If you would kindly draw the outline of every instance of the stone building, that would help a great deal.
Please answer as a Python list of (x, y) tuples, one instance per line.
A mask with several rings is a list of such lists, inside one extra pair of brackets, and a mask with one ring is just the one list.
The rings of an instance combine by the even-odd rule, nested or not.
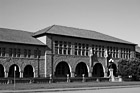
[[(50, 74), (56, 77), (65, 77), (68, 75), (71, 77), (82, 77), (80, 76), (84, 75), (87, 77), (106, 77), (108, 74), (108, 69), (110, 66), (113, 67), (114, 71), (114, 75), (117, 75), (117, 62), (121, 59), (127, 59), (134, 58), (135, 56), (135, 48), (136, 44), (123, 40), (110, 36), (94, 31), (87, 30), (69, 27), (56, 25), (52, 25), (54, 26), (51, 26), (41, 30), (34, 33), (23, 31), (7, 29), (0, 28), (0, 77), (12, 77), (15, 65), (17, 67), (16, 72), (18, 77), (22, 78), (23, 77), (48, 77), (51, 75)], [(109, 61), (111, 58), (114, 62), (110, 65)]]
[[(32, 33), (19, 30), (15, 30), (11, 29), (0, 28), (0, 77), (13, 77), (14, 73), (14, 69), (16, 65), (16, 77), (21, 77), (19, 78), (26, 77), (38, 77), (38, 63), (40, 63), (40, 68), (44, 68), (44, 53), (46, 49), (46, 45), (45, 45), (40, 41), (31, 36), (34, 34)], [(44, 74), (44, 70), (40, 69), (39, 73), (43, 76)]]

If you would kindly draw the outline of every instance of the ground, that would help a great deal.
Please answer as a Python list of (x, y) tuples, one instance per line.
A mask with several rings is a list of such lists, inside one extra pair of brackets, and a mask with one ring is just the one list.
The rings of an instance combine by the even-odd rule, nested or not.
[[(51, 84), (47, 83), (35, 83), (37, 84), (33, 83), (34, 84), (25, 83), (15, 84), (15, 89), (18, 90), (25, 90), (40, 89), (51, 89), (66, 88), (75, 88), (90, 87), (102, 87), (117, 86), (129, 86), (136, 85), (140, 85), (140, 82), (87, 82), (81, 83), (83, 82), (78, 82), (68, 83), (64, 82), (62, 83), (49, 83)], [(0, 90), (13, 90), (14, 88), (14, 84), (0, 84)]]

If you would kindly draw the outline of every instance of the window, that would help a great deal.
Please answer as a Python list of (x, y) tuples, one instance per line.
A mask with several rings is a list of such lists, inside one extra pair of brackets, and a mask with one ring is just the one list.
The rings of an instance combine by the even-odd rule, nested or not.
[(20, 57), (21, 51), (20, 49), (17, 49), (17, 57)]
[(13, 57), (16, 57), (16, 48), (14, 48), (13, 51)]
[(6, 49), (4, 48), (2, 48), (2, 56), (5, 56)]
[(37, 58), (37, 50), (34, 50), (34, 58)]
[(78, 47), (76, 42), (75, 45), (75, 55), (78, 55)]
[(63, 45), (61, 40), (59, 43), (59, 54), (63, 54)]
[(85, 56), (85, 44), (82, 44), (82, 56)]
[(104, 46), (102, 46), (102, 52), (101, 50), (102, 54), (102, 57), (104, 57), (104, 51), (105, 53), (104, 48)]
[(68, 42), (68, 55), (71, 55), (71, 42)]
[(59, 41), (55, 41), (55, 54), (62, 54), (67, 55), (71, 55), (71, 51), (72, 47), (71, 46), (71, 42), (69, 42), (63, 41), (65, 42)]
[(116, 48), (116, 58), (118, 58), (118, 48)]
[(24, 57), (27, 57), (27, 49), (24, 49)]
[(1, 55), (2, 51), (1, 53), (1, 47), (0, 50), (0, 57)]
[(31, 56), (31, 50), (28, 50), (28, 58), (32, 57)]
[(79, 43), (78, 46), (78, 55), (81, 55), (81, 43)]
[(89, 46), (90, 45), (86, 44), (86, 54), (85, 52), (86, 56), (88, 56)]
[(63, 50), (63, 54), (67, 54), (67, 42), (64, 42)]
[(12, 57), (12, 48), (9, 48), (9, 56)]

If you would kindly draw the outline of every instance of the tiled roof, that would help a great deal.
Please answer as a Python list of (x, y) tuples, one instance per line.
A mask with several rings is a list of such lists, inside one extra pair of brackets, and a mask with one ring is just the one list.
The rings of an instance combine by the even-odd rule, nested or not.
[(33, 33), (19, 30), (10, 29), (4, 28), (0, 28), (0, 42), (4, 42), (17, 43), (25, 44), (40, 45), (44, 45), (42, 42), (33, 37), (32, 38)]
[(38, 36), (44, 34), (53, 34), (60, 35), (69, 36), (83, 38), (90, 39), (99, 40), (106, 41), (115, 42), (127, 44), (132, 44), (137, 45), (135, 44), (130, 42), (120, 39), (107, 35), (94, 31), (81, 29), (70, 27), (62, 26), (58, 25), (55, 25), (48, 27), (44, 29), (40, 30), (34, 34), (34, 36)]

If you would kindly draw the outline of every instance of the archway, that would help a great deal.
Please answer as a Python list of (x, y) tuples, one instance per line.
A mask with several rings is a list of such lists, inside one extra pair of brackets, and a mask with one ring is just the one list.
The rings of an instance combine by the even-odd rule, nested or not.
[(95, 77), (104, 77), (104, 73), (103, 68), (101, 63), (96, 63), (93, 68), (92, 76)]
[[(117, 67), (115, 63), (111, 62), (109, 64), (109, 68), (108, 66), (109, 70), (111, 67), (113, 70), (113, 75), (116, 76), (117, 76)], [(108, 75), (110, 75), (109, 72), (108, 70)]]
[(3, 65), (0, 64), (0, 77), (3, 78), (4, 76), (4, 69)]
[[(20, 75), (19, 68), (16, 64), (12, 64), (14, 65), (10, 66), (9, 70), (8, 77), (14, 77), (14, 72), (15, 70), (15, 75), (17, 79)], [(16, 72), (15, 69), (15, 65), (16, 67)]]
[(65, 62), (61, 62), (57, 64), (59, 65), (56, 66), (55, 72), (55, 76), (58, 77), (66, 77), (68, 73), (70, 76), (70, 70), (68, 64)]
[(88, 75), (88, 70), (86, 64), (82, 62), (81, 62), (77, 64), (75, 72), (77, 78), (78, 77), (82, 77), (82, 74), (85, 74), (86, 78)]
[(33, 77), (34, 75), (33, 71), (33, 67), (30, 65), (28, 65), (24, 68), (23, 77), (30, 78), (28, 77)]

